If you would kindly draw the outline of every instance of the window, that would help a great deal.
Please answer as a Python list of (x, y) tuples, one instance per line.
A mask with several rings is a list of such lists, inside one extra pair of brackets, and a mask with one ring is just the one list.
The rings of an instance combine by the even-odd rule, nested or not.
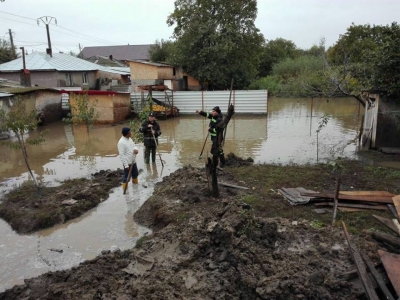
[(72, 77), (70, 73), (66, 73), (68, 74), (65, 74), (66, 78), (66, 86), (73, 86), (73, 84)]
[(88, 77), (86, 72), (85, 72), (83, 73), (82, 74), (82, 82), (84, 85), (88, 85)]

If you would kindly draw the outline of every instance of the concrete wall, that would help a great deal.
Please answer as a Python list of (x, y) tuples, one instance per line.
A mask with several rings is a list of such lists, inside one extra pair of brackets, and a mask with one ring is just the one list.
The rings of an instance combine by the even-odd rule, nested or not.
[[(45, 71), (37, 72), (33, 71), (30, 73), (31, 79), (31, 85), (36, 86), (53, 88), (51, 87), (66, 87), (71, 85), (67, 85), (66, 78), (66, 74), (71, 74), (73, 85), (71, 86), (91, 89), (95, 89), (96, 83), (96, 71), (78, 72), (65, 72), (49, 71)], [(8, 73), (0, 73), (0, 77), (13, 81), (20, 82), (20, 72), (12, 72)], [(82, 74), (87, 73), (88, 84), (83, 84), (83, 79)]]
[(16, 101), (20, 98), (25, 104), (27, 112), (32, 112), (30, 111), (35, 110), (44, 114), (47, 123), (58, 121), (62, 119), (61, 98), (61, 94), (56, 91), (42, 91), (33, 91), (29, 93), (23, 94), (17, 94), (13, 97), (12, 101)]
[[(59, 72), (57, 75), (58, 86), (57, 84), (56, 87), (69, 87), (67, 86), (81, 87), (84, 89), (95, 89), (96, 85), (96, 75), (97, 71), (90, 71), (84, 72), (81, 71), (77, 72)], [(71, 74), (72, 80), (72, 85), (68, 85), (66, 78), (66, 74)], [(85, 84), (83, 82), (83, 73), (86, 73), (88, 82), (89, 83)]]
[(119, 84), (125, 84), (129, 83), (129, 80), (127, 74), (126, 76), (124, 75), (113, 73), (108, 72), (104, 71), (98, 71), (96, 76), (98, 80), (99, 79), (101, 78), (105, 81), (117, 80), (121, 83)]
[(62, 119), (61, 95), (59, 92), (41, 91), (35, 91), (35, 107), (38, 112), (43, 112), (47, 123), (58, 121)]
[[(59, 87), (58, 78), (57, 72), (53, 71), (49, 71), (47, 72), (32, 72), (30, 73), (31, 81), (31, 85), (35, 85), (43, 87)], [(20, 82), (21, 78), (20, 77), (21, 72), (11, 72), (7, 73), (0, 73), (0, 77), (3, 78), (14, 81), (19, 82)]]

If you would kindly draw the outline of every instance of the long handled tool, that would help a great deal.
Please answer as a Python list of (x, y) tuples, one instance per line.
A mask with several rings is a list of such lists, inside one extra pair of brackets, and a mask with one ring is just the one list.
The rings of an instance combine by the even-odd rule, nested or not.
[[(234, 82), (233, 77), (231, 81), (230, 93), (228, 105), (228, 111), (230, 106), (231, 102), (231, 99), (233, 87), (233, 80)], [(222, 145), (220, 146), (223, 146), (225, 141), (226, 135), (226, 133), (227, 127), (224, 128), (222, 143), (221, 143)]]
[(132, 163), (129, 169), (129, 171), (127, 177), (126, 184), (124, 188), (123, 193), (125, 195), (127, 188), (128, 184), (130, 180), (133, 167), (133, 163)]
[(201, 158), (201, 157), (203, 153), (207, 140), (209, 136), (209, 132), (208, 132), (203, 145), (199, 158), (200, 160)]
[(164, 162), (161, 157), (161, 155), (158, 149), (158, 146), (154, 133), (153, 129), (152, 132), (151, 130), (152, 134), (156, 147), (157, 152), (159, 156), (162, 166), (163, 169), (164, 166)]

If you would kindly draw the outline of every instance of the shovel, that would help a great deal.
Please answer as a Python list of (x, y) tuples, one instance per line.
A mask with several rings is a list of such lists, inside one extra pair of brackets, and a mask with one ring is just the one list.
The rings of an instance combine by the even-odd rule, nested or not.
[(127, 178), (126, 184), (124, 188), (123, 195), (125, 195), (128, 185), (128, 184), (130, 180), (133, 166), (133, 163), (132, 163), (129, 169), (129, 170)]
[(206, 138), (204, 142), (203, 147), (200, 154), (199, 158), (200, 160), (203, 153), (207, 140), (209, 136), (209, 132), (208, 131)]
[(152, 135), (155, 143), (157, 152), (159, 156), (162, 166), (163, 169), (164, 165), (164, 162), (161, 157), (161, 154), (159, 153), (158, 146), (154, 133), (154, 132), (155, 131), (151, 130)]

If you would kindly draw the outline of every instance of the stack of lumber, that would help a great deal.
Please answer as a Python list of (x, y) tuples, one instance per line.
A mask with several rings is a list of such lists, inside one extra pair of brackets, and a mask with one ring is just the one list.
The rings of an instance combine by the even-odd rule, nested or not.
[[(338, 195), (338, 211), (345, 211), (349, 212), (354, 211), (359, 211), (371, 209), (376, 210), (386, 210), (388, 204), (393, 204), (393, 199), (396, 195), (393, 194), (386, 191), (340, 191)], [(312, 197), (311, 198), (313, 202), (320, 202), (315, 204), (318, 206), (333, 206), (333, 203), (335, 195), (334, 193), (321, 193), (301, 193), (302, 196)]]
[[(378, 250), (378, 254), (386, 272), (386, 276), (390, 282), (386, 282), (384, 276), (378, 270), (366, 254), (360, 252), (352, 241), (350, 235), (347, 230), (345, 223), (342, 221), (343, 230), (349, 246), (350, 253), (355, 264), (360, 281), (367, 297), (367, 299), (374, 300), (385, 299), (394, 300), (400, 297), (400, 257), (399, 255), (382, 250)], [(381, 297), (378, 296), (380, 293)]]

